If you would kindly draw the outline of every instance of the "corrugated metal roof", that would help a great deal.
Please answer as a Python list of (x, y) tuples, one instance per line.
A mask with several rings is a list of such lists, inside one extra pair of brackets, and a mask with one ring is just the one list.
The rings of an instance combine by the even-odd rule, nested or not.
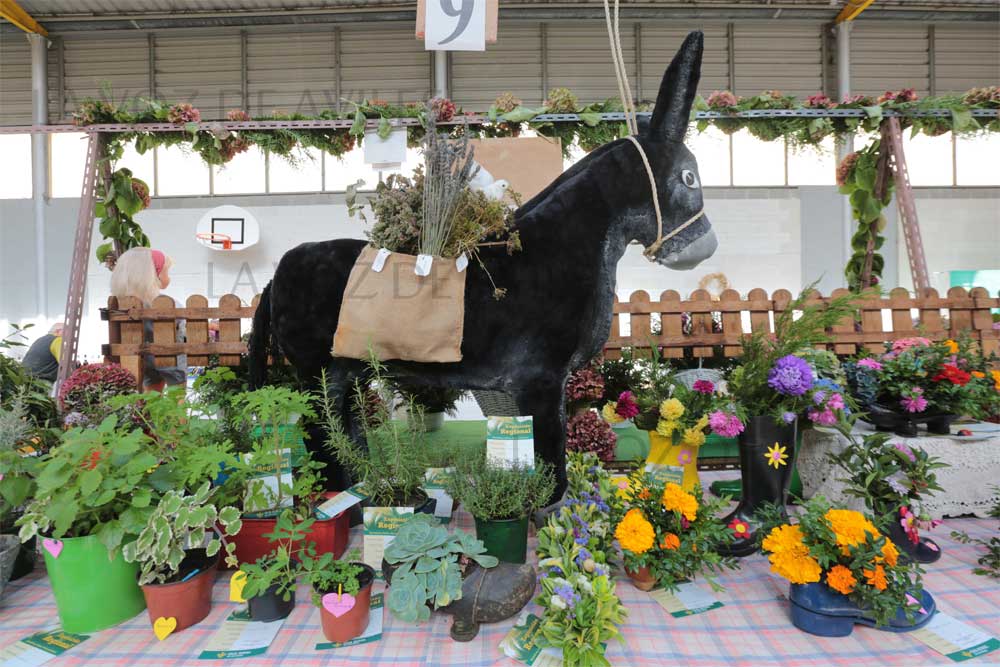
[[(37, 18), (48, 18), (78, 16), (109, 16), (158, 14), (191, 15), (215, 12), (280, 12), (300, 10), (382, 8), (413, 9), (413, 3), (396, 0), (20, 0), (21, 7)], [(727, 7), (758, 7), (764, 5), (775, 10), (782, 8), (828, 8), (833, 13), (843, 5), (843, 0), (769, 0), (766, 4), (758, 0), (738, 0), (634, 1), (624, 0), (622, 7), (702, 7), (723, 9)], [(879, 0), (878, 8), (934, 10), (986, 9), (997, 6), (997, 0)], [(519, 6), (602, 5), (601, 0), (501, 0), (501, 6)]]

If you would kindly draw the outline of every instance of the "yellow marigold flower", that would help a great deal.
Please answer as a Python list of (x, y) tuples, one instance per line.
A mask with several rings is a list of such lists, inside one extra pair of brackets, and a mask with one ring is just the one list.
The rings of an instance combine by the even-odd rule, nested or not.
[(842, 547), (847, 554), (847, 547), (854, 546), (867, 542), (869, 538), (874, 539), (880, 535), (878, 530), (864, 515), (857, 511), (842, 509), (831, 509), (824, 515), (836, 536), (837, 544)]
[(660, 414), (665, 420), (672, 421), (678, 420), (684, 413), (685, 409), (682, 403), (677, 398), (671, 398), (664, 401), (660, 404)]
[(850, 594), (854, 589), (857, 584), (857, 580), (852, 573), (849, 568), (839, 564), (832, 567), (828, 572), (826, 577), (826, 581), (829, 586), (836, 591), (846, 595)]
[(667, 533), (661, 541), (660, 548), (666, 550), (677, 550), (680, 546), (680, 539), (675, 533)]
[(885, 590), (887, 587), (887, 582), (885, 570), (882, 565), (878, 565), (872, 570), (864, 570), (863, 573), (868, 584), (881, 591)]
[(882, 548), (882, 555), (885, 561), (890, 567), (894, 567), (897, 565), (899, 552), (895, 545), (889, 540), (887, 540)]
[(696, 427), (685, 429), (682, 439), (682, 444), (692, 447), (700, 447), (705, 441), (705, 436), (703, 432)]
[(792, 583), (801, 584), (819, 582), (821, 578), (822, 570), (817, 560), (810, 556), (808, 551), (804, 554), (792, 552), (772, 553), (769, 557), (772, 571), (788, 580)]
[(622, 549), (635, 554), (642, 554), (652, 548), (655, 542), (655, 532), (651, 523), (646, 519), (641, 510), (635, 508), (628, 511), (616, 528), (615, 535)]
[(657, 422), (656, 432), (660, 435), (666, 438), (671, 438), (678, 427), (678, 423), (676, 421), (672, 421), (661, 419)]
[(671, 482), (665, 486), (661, 501), (664, 508), (668, 511), (678, 511), (689, 521), (693, 521), (696, 519), (698, 507), (698, 501), (693, 495), (683, 490), (681, 486)]
[(613, 402), (608, 402), (602, 409), (602, 416), (606, 422), (614, 424), (623, 422), (625, 420), (616, 412), (616, 404)]
[(763, 541), (761, 546), (764, 550), (773, 554), (777, 554), (789, 552), (800, 553), (808, 553), (808, 549), (803, 542), (804, 536), (799, 526), (795, 525), (786, 524), (774, 527)]
[(947, 346), (950, 354), (957, 354), (959, 351), (959, 346), (957, 342), (952, 339), (948, 339), (944, 341), (944, 345)]

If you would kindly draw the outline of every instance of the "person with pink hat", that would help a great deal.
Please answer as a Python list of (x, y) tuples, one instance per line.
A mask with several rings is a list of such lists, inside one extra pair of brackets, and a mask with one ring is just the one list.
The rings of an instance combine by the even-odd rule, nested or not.
[[(169, 270), (173, 264), (171, 258), (161, 251), (143, 247), (137, 247), (128, 250), (118, 257), (111, 276), (110, 289), (112, 295), (119, 298), (132, 297), (140, 299), (145, 306), (150, 306), (152, 302), (170, 283)], [(181, 367), (156, 367), (153, 355), (145, 354), (143, 366), (143, 391), (161, 391), (167, 386), (184, 385), (186, 381), (186, 360), (183, 356), (178, 359), (181, 363)], [(153, 329), (151, 320), (144, 320), (144, 341), (151, 344)]]

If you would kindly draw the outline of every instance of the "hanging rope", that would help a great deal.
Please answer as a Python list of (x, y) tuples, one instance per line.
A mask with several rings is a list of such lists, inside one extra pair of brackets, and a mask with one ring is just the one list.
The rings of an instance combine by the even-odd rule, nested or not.
[(622, 53), (619, 26), (619, 0), (615, 0), (613, 18), (608, 0), (604, 0), (605, 16), (618, 88), (625, 116), (626, 124), (629, 134), (636, 135), (638, 131), (635, 108)]

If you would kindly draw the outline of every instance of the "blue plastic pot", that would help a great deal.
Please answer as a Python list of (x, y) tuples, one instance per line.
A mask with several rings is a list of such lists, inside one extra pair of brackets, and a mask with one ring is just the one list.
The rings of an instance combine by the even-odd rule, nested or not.
[(833, 590), (823, 583), (810, 583), (808, 584), (792, 584), (790, 588), (791, 616), (793, 624), (801, 630), (815, 635), (827, 637), (841, 637), (850, 635), (855, 624), (861, 624), (881, 630), (898, 633), (919, 629), (929, 623), (936, 610), (936, 604), (931, 594), (921, 590), (920, 603), (926, 613), (915, 612), (912, 620), (908, 619), (904, 609), (900, 609), (895, 616), (885, 625), (876, 627), (873, 617), (861, 609), (846, 596)]

